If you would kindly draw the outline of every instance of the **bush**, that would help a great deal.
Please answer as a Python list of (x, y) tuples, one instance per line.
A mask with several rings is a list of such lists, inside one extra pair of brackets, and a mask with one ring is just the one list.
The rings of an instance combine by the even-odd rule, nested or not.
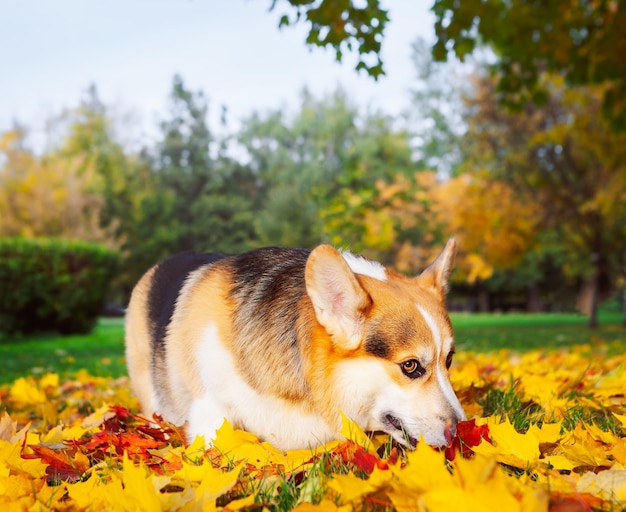
[(65, 334), (89, 332), (94, 326), (103, 309), (109, 284), (117, 269), (119, 256), (117, 252), (92, 243), (51, 239), (32, 239), (10, 238), (0, 240), (0, 333), (15, 335), (43, 331), (58, 331)]

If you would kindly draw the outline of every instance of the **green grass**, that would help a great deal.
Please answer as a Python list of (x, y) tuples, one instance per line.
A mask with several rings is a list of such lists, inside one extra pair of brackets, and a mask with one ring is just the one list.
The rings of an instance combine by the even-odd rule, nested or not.
[(94, 375), (118, 377), (126, 373), (124, 357), (124, 327), (122, 318), (106, 318), (100, 320), (97, 326), (90, 334), (69, 336), (53, 335), (30, 336), (22, 339), (0, 342), (0, 383), (11, 382), (21, 376), (51, 372), (56, 372), (64, 376), (84, 368)]
[[(544, 348), (560, 348), (578, 344), (595, 343), (598, 339), (609, 342), (626, 341), (626, 330), (622, 314), (613, 312), (604, 312), (600, 317), (600, 328), (590, 331), (586, 326), (587, 318), (574, 314), (471, 314), (455, 313), (451, 315), (455, 330), (458, 351), (485, 351), (503, 349), (522, 351)], [(44, 335), (0, 343), (0, 383), (11, 382), (21, 376), (52, 371), (65, 375), (83, 368), (95, 375), (118, 377), (126, 373), (124, 358), (124, 338), (123, 318), (110, 319), (100, 319), (96, 328), (91, 334), (74, 336)]]
[(455, 337), (458, 351), (471, 350), (481, 352), (502, 349), (509, 349), (517, 351), (525, 351), (544, 348), (557, 348), (592, 343), (602, 340), (607, 342), (626, 341), (626, 328), (623, 314), (616, 312), (602, 312), (599, 317), (600, 327), (592, 330), (587, 327), (588, 318), (574, 313), (536, 314), (517, 313), (505, 314), (480, 314), (452, 313), (451, 317), (455, 330)]

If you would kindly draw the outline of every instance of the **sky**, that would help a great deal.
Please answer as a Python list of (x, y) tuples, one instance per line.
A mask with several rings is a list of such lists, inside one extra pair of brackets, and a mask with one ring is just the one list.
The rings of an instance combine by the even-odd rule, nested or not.
[(222, 105), (228, 107), (228, 120), (237, 123), (254, 111), (297, 107), (300, 90), (306, 86), (317, 98), (331, 93), (340, 85), (359, 106), (376, 108), (395, 115), (408, 105), (410, 85), (416, 81), (411, 56), (411, 43), (419, 36), (432, 40), (434, 18), (430, 10), (432, 0), (383, 0), (383, 7), (389, 9), (390, 20), (384, 38), (382, 55), (387, 74), (376, 82), (364, 74), (355, 72), (356, 55), (346, 54), (342, 64), (335, 62), (334, 50), (305, 46), (306, 25), (278, 29), (278, 22), (282, 13), (293, 14), (288, 4), (279, 0), (275, 11), (270, 11), (271, 0), (5, 0), (0, 19), (0, 131), (10, 129), (16, 120), (35, 131), (43, 129), (44, 121), (65, 108), (76, 107), (89, 84), (95, 84), (104, 103), (130, 115), (137, 130), (145, 134), (156, 127), (157, 119), (167, 116), (167, 98), (175, 74), (180, 74), (188, 88), (202, 91), (208, 99), (212, 128), (219, 117)]

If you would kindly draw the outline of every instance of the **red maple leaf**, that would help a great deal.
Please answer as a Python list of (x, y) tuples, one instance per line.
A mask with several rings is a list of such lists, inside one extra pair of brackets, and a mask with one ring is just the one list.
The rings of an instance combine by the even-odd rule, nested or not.
[(378, 455), (368, 452), (360, 446), (357, 446), (352, 456), (351, 462), (353, 463), (356, 468), (368, 474), (372, 473), (375, 467), (382, 470), (387, 470), (388, 466), (387, 462), (379, 458)]
[(28, 445), (34, 454), (22, 454), (22, 458), (27, 459), (39, 458), (41, 462), (48, 465), (46, 469), (47, 480), (52, 481), (61, 480), (74, 482), (81, 479), (89, 468), (90, 464), (87, 458), (82, 456), (76, 457), (76, 450), (64, 449), (57, 451), (45, 445)]
[(476, 421), (473, 417), (471, 420), (463, 421), (459, 422), (456, 427), (456, 433), (452, 441), (446, 449), (445, 453), (447, 460), (453, 460), (457, 452), (462, 456), (467, 458), (473, 455), (472, 447), (479, 445), (482, 439), (490, 443), (489, 433), (489, 429), (487, 425), (476, 426)]

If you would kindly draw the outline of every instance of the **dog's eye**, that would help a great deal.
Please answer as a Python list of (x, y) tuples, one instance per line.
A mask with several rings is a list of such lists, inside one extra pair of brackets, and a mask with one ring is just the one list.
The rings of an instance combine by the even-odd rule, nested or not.
[(446, 368), (449, 369), (452, 363), (453, 357), (455, 353), (453, 349), (448, 355), (446, 359)]
[(403, 373), (408, 377), (415, 379), (420, 377), (424, 375), (426, 371), (417, 359), (410, 359), (400, 364)]

